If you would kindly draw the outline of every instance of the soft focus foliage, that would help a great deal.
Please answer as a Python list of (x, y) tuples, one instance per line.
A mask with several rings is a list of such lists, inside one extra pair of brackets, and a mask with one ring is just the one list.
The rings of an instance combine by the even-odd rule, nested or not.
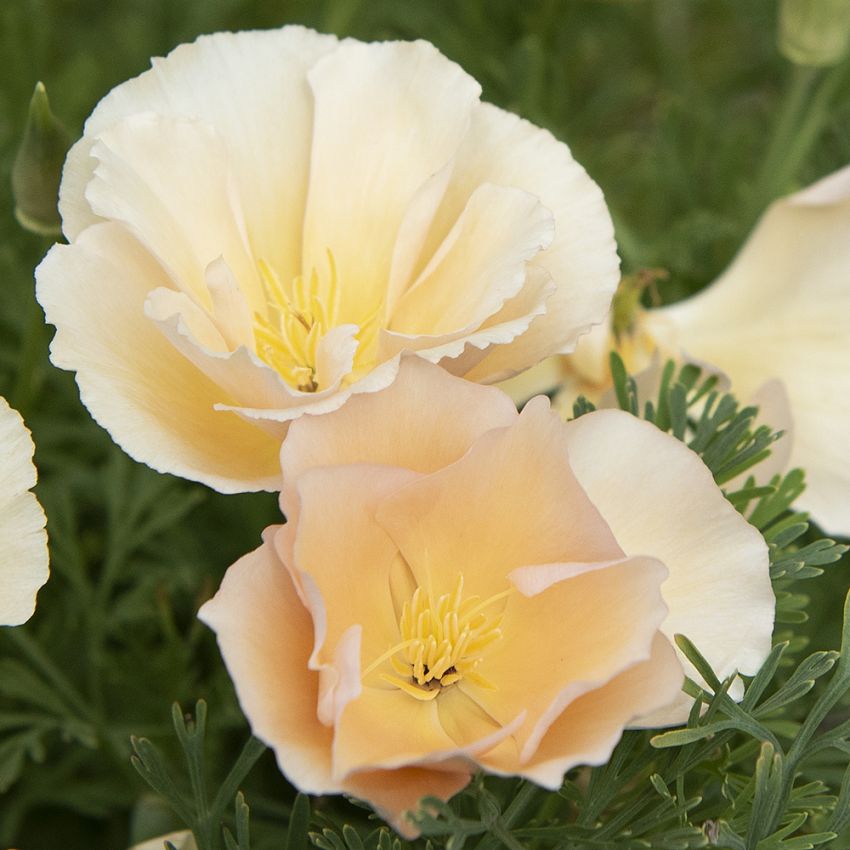
[[(55, 112), (75, 136), (95, 104), (110, 88), (146, 68), (150, 58), (206, 32), (299, 22), (340, 36), (426, 38), (483, 83), (484, 98), (554, 131), (603, 189), (613, 214), (625, 272), (663, 266), (670, 275), (658, 285), (665, 303), (693, 292), (717, 277), (769, 201), (850, 163), (850, 74), (846, 65), (796, 76), (776, 48), (776, 5), (772, 0), (697, 2), (693, 0), (463, 0), (218, 0), (156, 0), (6, 0), (0, 4), (0, 378), (0, 389), (33, 430), (40, 476), (36, 491), (50, 518), (53, 572), (30, 624), (0, 632), (0, 846), (55, 850), (57, 834), (69, 850), (115, 850), (186, 826), (129, 766), (130, 733), (151, 739), (181, 794), (195, 806), (195, 790), (167, 711), (172, 699), (187, 707), (203, 696), (211, 706), (203, 753), (205, 786), (229, 798), (222, 815), (237, 840), (239, 815), (226, 779), (249, 735), (210, 634), (194, 615), (217, 585), (226, 565), (256, 545), (258, 531), (279, 515), (271, 495), (223, 497), (132, 464), (88, 418), (71, 377), (49, 366), (45, 349), (51, 334), (34, 302), (32, 272), (48, 243), (21, 230), (14, 219), (9, 177), (35, 82), (44, 80)], [(507, 780), (477, 784), (429, 828), (436, 846), (497, 848), (500, 841), (553, 843), (552, 822), (571, 819), (565, 848), (683, 848), (719, 844), (719, 819), (727, 818), (726, 846), (746, 848), (781, 829), (762, 847), (806, 847), (805, 833), (842, 833), (832, 846), (847, 847), (846, 750), (799, 748), (786, 760), (802, 721), (817, 703), (840, 747), (848, 712), (845, 671), (829, 686), (838, 641), (847, 568), (840, 563), (793, 591), (795, 581), (817, 575), (822, 554), (800, 516), (787, 516), (766, 495), (761, 514), (771, 539), (782, 623), (779, 638), (794, 637), (776, 664), (773, 685), (762, 678), (750, 702), (764, 708), (756, 726), (722, 713), (730, 706), (721, 698), (704, 724), (729, 723), (712, 737), (657, 751), (648, 746), (649, 733), (631, 732), (609, 767), (572, 774), (561, 795), (545, 796)], [(396, 850), (393, 839), (354, 805), (296, 798), (266, 754), (243, 783), (251, 814), (251, 848), (306, 848), (310, 831), (326, 850)], [(809, 757), (795, 786), (782, 785), (784, 821), (768, 802), (804, 750)], [(756, 741), (769, 741), (765, 728), (785, 750), (780, 763)], [(782, 486), (792, 495), (799, 482), (791, 476)]]

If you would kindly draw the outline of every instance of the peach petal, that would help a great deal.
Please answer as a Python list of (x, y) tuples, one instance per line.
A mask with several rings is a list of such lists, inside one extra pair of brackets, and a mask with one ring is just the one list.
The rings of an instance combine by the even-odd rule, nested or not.
[(591, 503), (571, 470), (563, 424), (549, 409), (545, 398), (530, 403), (511, 426), (483, 433), (461, 459), (387, 497), (378, 509), (375, 517), (395, 541), (420, 583), (448, 593), (458, 572), (464, 574), (466, 593), (487, 597), (504, 589), (508, 572), (526, 564), (584, 560), (612, 560), (623, 555), (601, 515)]
[(597, 765), (607, 762), (624, 729), (632, 720), (672, 701), (680, 691), (683, 679), (682, 669), (671, 643), (657, 633), (652, 644), (651, 657), (634, 664), (600, 687), (589, 691), (570, 703), (549, 728), (531, 758), (519, 766), (512, 760), (498, 759), (495, 753), (480, 760), (485, 768), (495, 772), (516, 773), (554, 791), (561, 786), (565, 771), (580, 764)]
[(225, 663), (233, 679), (241, 706), (255, 734), (274, 750), (281, 771), (297, 786), (308, 793), (337, 793), (342, 790), (331, 774), (332, 730), (318, 722), (317, 713), (319, 676), (307, 667), (312, 648), (313, 627), (310, 615), (298, 597), (286, 568), (277, 557), (273, 543), (278, 527), (270, 527), (264, 534), (264, 544), (229, 567), (217, 594), (200, 608), (199, 618), (215, 631)]
[(294, 495), (292, 482), (308, 469), (318, 466), (369, 463), (402, 467), (420, 472), (432, 472), (458, 459), (479, 436), (489, 430), (510, 424), (518, 418), (515, 408), (504, 394), (494, 389), (478, 386), (450, 376), (439, 368), (414, 357), (403, 357), (399, 368), (400, 376), (388, 388), (367, 396), (353, 396), (341, 409), (321, 417), (296, 421), (291, 425), (281, 453), (285, 477), (282, 499), (283, 511), (288, 514)]

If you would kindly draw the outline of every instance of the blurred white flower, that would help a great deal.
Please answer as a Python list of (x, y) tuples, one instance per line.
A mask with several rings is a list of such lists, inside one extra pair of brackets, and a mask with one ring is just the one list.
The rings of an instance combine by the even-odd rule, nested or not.
[(32, 439), (19, 414), (0, 396), (0, 625), (20, 625), (31, 617), (35, 608), (37, 591), (47, 580), (49, 572), (45, 514), (34, 494), (29, 492), (36, 482), (37, 473), (32, 461), (34, 450)]
[(779, 442), (777, 451), (785, 466), (804, 468), (808, 487), (798, 502), (828, 533), (850, 535), (850, 168), (846, 168), (797, 193), (772, 204), (726, 272), (699, 294), (668, 307), (637, 311), (631, 331), (616, 339), (608, 322), (581, 339), (574, 355), (549, 361), (520, 377), (508, 388), (516, 400), (563, 383), (558, 406), (566, 414), (578, 393), (599, 400), (609, 387), (608, 351), (618, 349), (632, 373), (643, 373), (642, 379), (651, 383), (653, 354), (690, 361), (727, 376), (732, 390), (742, 401), (760, 403), (762, 420), (791, 434)]
[(269, 32), (219, 33), (178, 48), (144, 74), (117, 87), (99, 103), (65, 164), (59, 205), (69, 245), (56, 245), (38, 269), (38, 298), (57, 331), (51, 350), (54, 364), (76, 371), (82, 399), (95, 417), (130, 454), (151, 466), (230, 492), (280, 487), (279, 448), (289, 423), (302, 415), (332, 412), (354, 394), (377, 390), (394, 381), (401, 350), (410, 350), (471, 381), (490, 382), (517, 373), (553, 353), (572, 351), (580, 334), (603, 319), (619, 275), (612, 225), (600, 189), (551, 134), (480, 100), (480, 85), (426, 42), (359, 43), (292, 26)]

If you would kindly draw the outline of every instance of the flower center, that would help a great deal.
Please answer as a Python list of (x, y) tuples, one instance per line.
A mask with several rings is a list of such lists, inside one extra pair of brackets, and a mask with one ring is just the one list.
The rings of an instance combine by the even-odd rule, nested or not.
[[(266, 300), (266, 314), (254, 313), (254, 334), (258, 356), (281, 375), (286, 382), (300, 391), (312, 393), (322, 389), (319, 371), (319, 351), (321, 341), (329, 331), (340, 324), (340, 291), (336, 266), (332, 253), (328, 250), (329, 274), (322, 278), (314, 267), (308, 281), (301, 274), (287, 283), (283, 282), (272, 267), (261, 259), (258, 264)], [(356, 337), (358, 345), (350, 377), (353, 381), (369, 370), (377, 337), (378, 321), (382, 304), (360, 322)]]
[(491, 690), (494, 686), (475, 671), (482, 659), (482, 650), (501, 637), (501, 610), (496, 613), (486, 610), (511, 593), (511, 588), (482, 601), (478, 596), (463, 597), (463, 577), (460, 573), (451, 592), (435, 598), (418, 587), (409, 601), (405, 602), (399, 622), (400, 641), (375, 660), (363, 673), (363, 678), (388, 661), (394, 672), (381, 672), (380, 678), (420, 700), (433, 700), (441, 691), (465, 678)]

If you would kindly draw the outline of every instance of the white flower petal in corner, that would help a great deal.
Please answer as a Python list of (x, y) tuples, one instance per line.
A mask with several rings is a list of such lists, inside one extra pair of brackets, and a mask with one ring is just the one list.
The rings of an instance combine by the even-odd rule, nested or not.
[(850, 168), (846, 168), (794, 195), (777, 201), (770, 207), (729, 269), (711, 286), (692, 298), (647, 315), (674, 327), (681, 351), (716, 365), (730, 377), (733, 390), (739, 398), (747, 398), (769, 379), (781, 379), (787, 392), (794, 429), (789, 464), (806, 470), (807, 488), (799, 502), (828, 533), (850, 534), (850, 318)]
[(39, 301), (57, 332), (50, 351), (55, 365), (75, 371), (84, 404), (127, 452), (151, 467), (205, 483), (223, 492), (274, 489), (280, 486), (279, 447), (292, 419), (334, 411), (354, 396), (382, 389), (395, 379), (401, 354), (407, 350), (482, 384), (517, 373), (552, 353), (571, 351), (580, 334), (603, 319), (619, 275), (612, 223), (599, 188), (552, 135), (479, 99), (480, 85), (426, 41), (365, 44), (286, 26), (276, 31), (213, 34), (178, 48), (139, 77), (115, 88), (96, 108), (65, 165), (59, 205), (69, 246), (54, 246), (37, 271)]
[(34, 494), (29, 492), (36, 482), (37, 473), (32, 461), (34, 450), (32, 439), (19, 414), (0, 396), (0, 625), (21, 625), (34, 613), (37, 591), (48, 579), (48, 556), (45, 515)]

